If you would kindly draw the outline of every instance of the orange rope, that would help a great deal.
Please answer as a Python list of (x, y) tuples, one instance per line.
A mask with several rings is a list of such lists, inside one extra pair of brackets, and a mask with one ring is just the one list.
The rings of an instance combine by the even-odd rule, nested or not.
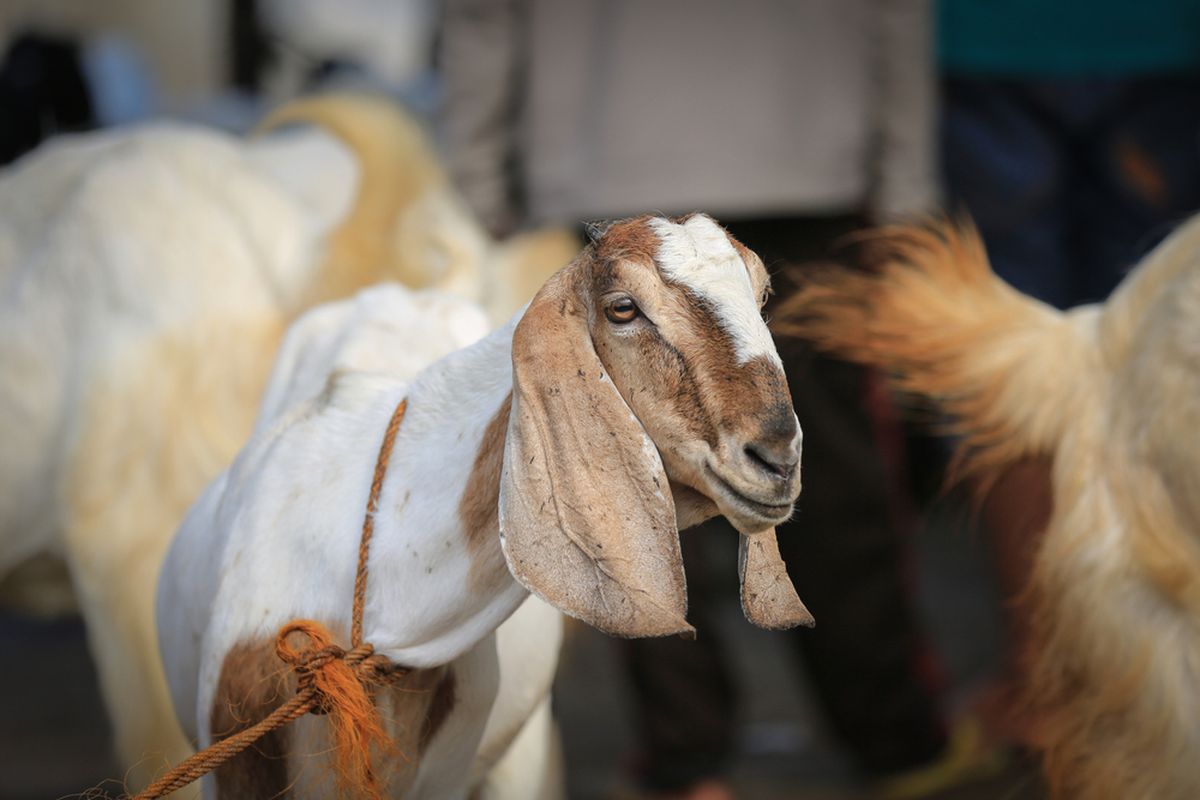
[(212, 745), (204, 750), (194, 754), (176, 766), (136, 796), (134, 800), (159, 798), (185, 786), (214, 770), (272, 731), (308, 713), (314, 708), (316, 690), (310, 687), (308, 691), (298, 691), (296, 695), (259, 723)]
[[(407, 399), (400, 401), (391, 418), (377, 458), (362, 529), (352, 611), (351, 650), (342, 650), (322, 624), (311, 620), (295, 620), (283, 626), (276, 638), (276, 654), (297, 673), (297, 694), (258, 723), (216, 743), (184, 760), (132, 799), (153, 800), (184, 787), (221, 766), (267, 734), (311, 712), (329, 715), (336, 752), (336, 769), (343, 795), (381, 796), (370, 762), (372, 745), (385, 750), (391, 746), (370, 693), (376, 685), (391, 684), (410, 671), (375, 653), (372, 645), (362, 643), (362, 623), (368, 567), (369, 546), (374, 530), (374, 518), (392, 449), (407, 406)], [(295, 649), (288, 641), (292, 634), (302, 634), (308, 638), (308, 646)]]
[(369, 547), (374, 531), (374, 520), (378, 507), (379, 499), (386, 470), (399, 428), (407, 407), (407, 399), (403, 399), (396, 408), (390, 421), (380, 448), (370, 490), (360, 543), (358, 566), (356, 574), (352, 612), (351, 643), (354, 648), (362, 644), (362, 623), (365, 601)]

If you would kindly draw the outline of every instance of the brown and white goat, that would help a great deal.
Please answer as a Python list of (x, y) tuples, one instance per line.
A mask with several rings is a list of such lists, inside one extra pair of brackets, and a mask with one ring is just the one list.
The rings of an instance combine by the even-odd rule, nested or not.
[[(407, 759), (377, 759), (376, 771), (392, 796), (454, 798), (479, 789), (533, 711), (545, 703), (558, 645), (528, 622), (532, 594), (611, 635), (658, 636), (689, 632), (678, 532), (721, 512), (742, 532), (743, 605), (750, 620), (772, 628), (812, 622), (786, 577), (772, 527), (789, 516), (799, 489), (800, 432), (776, 350), (760, 313), (768, 278), (760, 261), (703, 214), (678, 221), (650, 216), (614, 224), (582, 255), (550, 279), (523, 313), (483, 340), (437, 361), (414, 378), (332, 362), (323, 381), (295, 380), (287, 363), (276, 369), (264, 417), (234, 465), (203, 493), (182, 527), (165, 562), (158, 603), (160, 641), (177, 710), (187, 730), (205, 746), (271, 711), (289, 692), (272, 645), (277, 629), (292, 618), (311, 618), (345, 635), (354, 583), (360, 527), (381, 437), (399, 401), (408, 404), (382, 484), (370, 555), (363, 638), (393, 662), (416, 670), (395, 687), (379, 691), (376, 702)], [(308, 717), (220, 769), (205, 791), (224, 797), (329, 796), (336, 791), (325, 765), (329, 748), (324, 719)], [(404, 321), (422, 331), (411, 341), (360, 321), (343, 342), (361, 357), (415, 347), (421, 338), (444, 338), (439, 321)], [(488, 796), (522, 797), (522, 791), (494, 780)]]
[(1053, 510), (1030, 577), (1034, 659), (1031, 698), (1045, 714), (1046, 768), (1056, 797), (1173, 800), (1200, 796), (1200, 221), (1193, 218), (1142, 261), (1105, 304), (1059, 312), (1012, 289), (992, 274), (979, 236), (967, 226), (887, 227), (871, 243), (882, 256), (878, 272), (824, 271), (791, 301), (778, 331), (799, 334), (840, 355), (893, 370), (899, 388), (933, 397), (952, 414), (964, 439), (964, 469), (986, 475), (1019, 458), (1039, 455), (1051, 457)]

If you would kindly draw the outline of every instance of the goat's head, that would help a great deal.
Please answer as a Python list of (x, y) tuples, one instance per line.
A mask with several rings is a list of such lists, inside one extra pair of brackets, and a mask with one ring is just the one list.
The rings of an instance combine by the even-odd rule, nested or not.
[[(768, 278), (760, 260), (704, 214), (677, 220), (647, 216), (616, 223), (540, 290), (518, 325), (513, 339), (514, 391), (501, 486), (501, 530), (510, 569), (523, 584), (564, 611), (611, 633), (636, 637), (689, 631), (677, 529), (722, 512), (743, 534), (743, 604), (752, 620), (773, 628), (809, 621), (788, 581), (774, 544), (773, 526), (786, 519), (799, 492), (800, 428), (793, 412), (782, 367), (760, 310), (768, 292)], [(754, 599), (747, 600), (745, 565), (770, 575), (756, 575)], [(748, 551), (747, 536), (760, 541)]]

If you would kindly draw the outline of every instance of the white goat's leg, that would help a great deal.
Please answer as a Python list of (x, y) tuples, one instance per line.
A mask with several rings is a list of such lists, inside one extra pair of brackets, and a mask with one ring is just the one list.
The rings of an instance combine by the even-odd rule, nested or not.
[[(113, 729), (116, 753), (131, 789), (144, 787), (154, 776), (193, 752), (175, 717), (163, 671), (159, 663), (153, 599), (156, 578), (161, 556), (145, 552), (129, 554), (129, 558), (114, 558), (111, 550), (101, 554), (86, 546), (73, 548), (69, 560), (103, 697)], [(68, 541), (89, 543), (121, 537), (133, 542), (165, 537), (129, 529), (123, 531), (100, 526), (68, 531)]]
[(95, 375), (80, 416), (79, 435), (72, 452), (66, 490), (65, 552), (85, 621), (103, 695), (113, 726), (117, 753), (132, 789), (146, 784), (151, 777), (190, 754), (192, 748), (176, 719), (160, 656), (155, 615), (157, 577), (175, 529), (201, 490), (228, 462), (252, 427), (253, 416), (282, 327), (276, 320), (250, 325), (224, 321), (208, 330), (196, 324), (182, 337), (159, 337), (124, 349), (105, 374)]
[(549, 693), (527, 721), (514, 741), (488, 774), (479, 791), (480, 800), (560, 800), (566, 796), (561, 744), (558, 729), (551, 712)]

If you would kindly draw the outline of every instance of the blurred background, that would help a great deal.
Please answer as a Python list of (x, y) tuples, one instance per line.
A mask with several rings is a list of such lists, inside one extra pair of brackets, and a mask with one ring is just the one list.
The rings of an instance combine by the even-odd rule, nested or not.
[[(384, 95), (425, 125), (460, 201), (496, 243), (552, 225), (582, 234), (584, 222), (652, 211), (711, 213), (764, 259), (782, 299), (814, 260), (856, 258), (847, 233), (911, 215), (967, 211), (980, 226), (997, 272), (1019, 288), (1061, 308), (1102, 299), (1140, 255), (1200, 204), (1200, 10), (1189, 0), (1151, 0), (1141, 3), (1017, 0), (799, 0), (795, 2), (686, 0), (1, 0), (0, 5), (0, 165), (18, 161), (52, 138), (171, 119), (243, 136), (280, 103), (314, 92), (364, 90)], [(780, 343), (805, 437), (805, 486), (796, 518), (779, 536), (795, 584), (819, 621), (816, 630), (770, 633), (750, 628), (737, 603), (735, 535), (718, 524), (683, 534), (696, 642), (619, 642), (571, 625), (554, 694), (571, 798), (1042, 798), (1035, 751), (1037, 723), (1020, 702), (1022, 622), (1016, 604), (1045, 505), (1045, 465), (1022, 465), (976, 503), (969, 487), (945, 488), (943, 471), (954, 444), (936, 435), (937, 419), (907, 399), (888, 397), (879, 376), (816, 356), (800, 343)], [(63, 566), (53, 554), (35, 554), (0, 583), (0, 677), (6, 713), (0, 717), (0, 799), (66, 797), (121, 775), (85, 634), (70, 597), (29, 604), (29, 586), (63, 585)]]

